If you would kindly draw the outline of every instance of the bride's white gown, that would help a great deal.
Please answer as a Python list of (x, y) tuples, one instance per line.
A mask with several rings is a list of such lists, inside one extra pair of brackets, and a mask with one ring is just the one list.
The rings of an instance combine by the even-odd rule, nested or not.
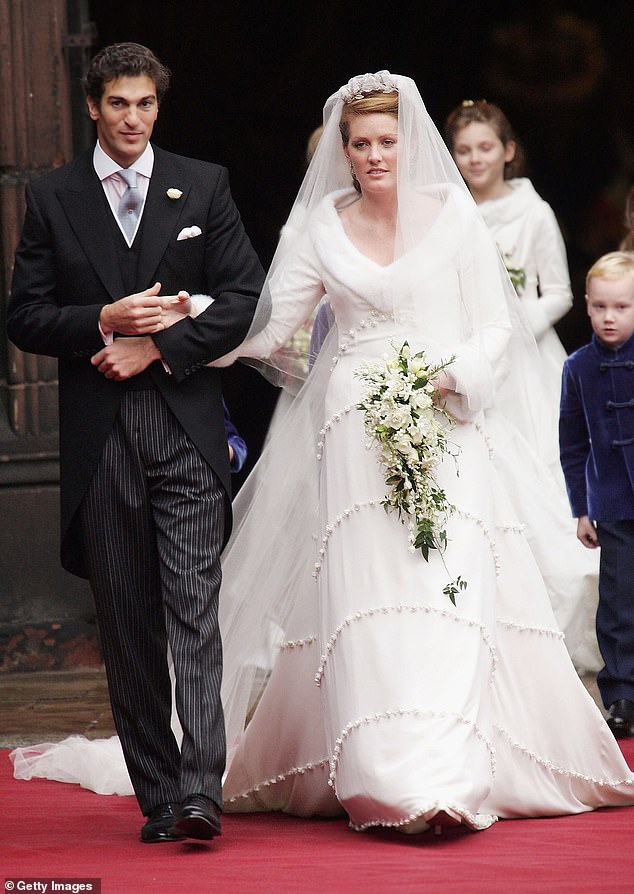
[[(278, 288), (292, 290), (297, 322), (307, 317), (326, 287), (337, 322), (334, 349), (328, 344), (317, 361), (328, 380), (320, 422), (306, 451), (306, 467), (288, 462), (285, 453), (307, 400), (300, 397), (264, 456), (267, 474), (246, 516), (238, 495), (236, 531), (226, 557), (222, 595), (226, 662), (224, 689), (231, 760), (224, 788), (226, 811), (282, 810), (299, 815), (331, 815), (345, 809), (355, 829), (380, 825), (418, 832), (441, 809), (475, 829), (484, 829), (497, 819), (575, 813), (603, 806), (634, 804), (634, 779), (597, 707), (577, 676), (556, 623), (542, 579), (496, 465), (496, 440), (478, 403), (509, 337), (506, 308), (495, 284), (485, 281), (492, 264), (483, 264), (480, 337), (465, 331), (459, 272), (452, 263), (460, 216), (450, 202), (418, 248), (385, 268), (362, 256), (346, 237), (332, 200), (322, 206), (302, 259)], [(424, 347), (431, 361), (457, 355), (452, 370), (471, 400), (456, 399), (450, 407), (463, 418), (451, 434), (460, 451), (457, 465), (445, 459), (438, 478), (456, 509), (448, 525), (449, 545), (443, 558), (433, 551), (428, 562), (408, 549), (407, 529), (381, 506), (386, 484), (373, 449), (368, 448), (358, 403), (363, 385), (354, 373), (365, 359), (379, 357), (408, 337), (408, 327), (385, 312), (395, 290), (414, 290), (428, 317)], [(264, 607), (259, 626), (278, 633), (270, 677), (245, 733), (233, 698), (245, 664), (267, 666), (267, 654), (239, 657), (240, 600), (257, 619), (260, 598)], [(268, 502), (309, 505), (319, 492), (318, 529), (298, 534), (294, 515), (282, 531), (266, 527)], [(262, 590), (275, 581), (292, 589), (286, 611), (275, 613)], [(453, 606), (443, 590), (450, 577), (460, 574), (468, 583)], [(471, 264), (479, 264), (480, 247), (475, 227)], [(302, 539), (285, 566), (286, 545)], [(254, 355), (265, 349), (257, 337), (247, 350)], [(277, 488), (277, 498), (267, 494), (267, 483)], [(274, 469), (285, 470), (282, 487)]]

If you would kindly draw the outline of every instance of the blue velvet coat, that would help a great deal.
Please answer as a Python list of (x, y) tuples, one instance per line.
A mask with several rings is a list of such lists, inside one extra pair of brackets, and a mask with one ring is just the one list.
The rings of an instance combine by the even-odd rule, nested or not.
[(614, 521), (634, 518), (634, 336), (616, 350), (605, 345), (594, 334), (592, 341), (569, 356), (564, 363), (560, 412), (560, 455), (573, 517), (587, 515), (595, 521)]

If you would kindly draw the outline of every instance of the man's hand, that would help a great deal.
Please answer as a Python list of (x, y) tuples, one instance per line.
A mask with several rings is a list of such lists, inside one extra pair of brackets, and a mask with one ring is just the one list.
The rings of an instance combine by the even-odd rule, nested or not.
[(585, 516), (579, 516), (577, 523), (577, 537), (584, 546), (591, 549), (597, 548), (599, 545), (599, 541), (595, 525), (587, 515)]
[(123, 381), (142, 372), (153, 362), (161, 358), (160, 351), (150, 336), (141, 337), (121, 338), (117, 339), (110, 345), (101, 350), (91, 358), (91, 362), (106, 378)]
[(160, 328), (165, 329), (183, 320), (185, 316), (189, 314), (191, 310), (191, 300), (188, 292), (182, 290), (175, 296), (164, 296), (160, 298), (161, 306)]
[(159, 331), (164, 328), (161, 321), (161, 300), (158, 296), (162, 285), (157, 282), (154, 286), (141, 292), (120, 299), (103, 307), (100, 314), (99, 322), (104, 335), (115, 332), (125, 335), (144, 335)]

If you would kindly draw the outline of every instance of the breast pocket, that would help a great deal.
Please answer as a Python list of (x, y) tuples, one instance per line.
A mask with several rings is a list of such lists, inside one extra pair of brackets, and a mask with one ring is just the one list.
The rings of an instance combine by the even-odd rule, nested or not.
[(164, 287), (162, 291), (165, 292), (169, 282), (170, 291), (184, 289), (190, 292), (199, 291), (204, 288), (204, 269), (205, 243), (204, 234), (194, 237), (171, 242), (158, 268), (156, 278)]

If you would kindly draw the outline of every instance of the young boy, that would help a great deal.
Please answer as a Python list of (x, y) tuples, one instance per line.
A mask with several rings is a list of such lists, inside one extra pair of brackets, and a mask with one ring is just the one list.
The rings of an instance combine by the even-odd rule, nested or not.
[(598, 608), (596, 617), (597, 639), (605, 665), (596, 678), (604, 706), (609, 710), (608, 725), (617, 739), (634, 735), (634, 253), (618, 251), (603, 255), (589, 270), (586, 280), (586, 303), (594, 335), (590, 343), (575, 351), (564, 363), (560, 416), (560, 455), (573, 516), (577, 518), (577, 537), (587, 548), (601, 547)]

